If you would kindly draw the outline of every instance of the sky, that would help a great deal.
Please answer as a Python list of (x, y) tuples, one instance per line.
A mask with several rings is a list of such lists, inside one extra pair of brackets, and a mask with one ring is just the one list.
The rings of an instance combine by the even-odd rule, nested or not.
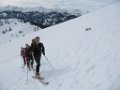
[(4, 6), (9, 5), (23, 7), (37, 7), (42, 6), (43, 7), (50, 8), (59, 7), (57, 8), (61, 7), (66, 8), (70, 8), (74, 6), (74, 7), (78, 7), (83, 5), (83, 6), (98, 5), (104, 5), (118, 1), (120, 1), (120, 0), (0, 0), (0, 6)]
[(40, 6), (44, 6), (50, 8), (48, 7), (53, 7), (54, 5), (53, 0), (0, 0), (0, 5), (4, 6), (8, 5), (19, 6), (28, 7), (33, 6), (31, 7)]

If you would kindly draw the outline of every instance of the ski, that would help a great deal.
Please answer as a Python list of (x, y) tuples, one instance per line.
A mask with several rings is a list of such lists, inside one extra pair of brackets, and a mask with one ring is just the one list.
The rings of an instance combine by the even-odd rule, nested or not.
[(49, 82), (44, 80), (44, 78), (40, 79), (35, 76), (32, 76), (33, 78), (38, 80), (39, 81), (43, 84), (45, 85), (49, 85)]

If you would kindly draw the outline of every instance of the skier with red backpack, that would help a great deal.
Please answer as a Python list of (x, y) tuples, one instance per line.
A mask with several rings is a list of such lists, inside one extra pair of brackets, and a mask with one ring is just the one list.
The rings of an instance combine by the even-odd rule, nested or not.
[(21, 56), (23, 59), (24, 67), (26, 65), (25, 54), (25, 48), (21, 47)]
[(30, 52), (30, 47), (27, 43), (26, 46), (26, 50), (25, 55), (25, 59), (27, 63), (27, 67), (31, 72), (30, 63), (30, 56), (31, 50)]

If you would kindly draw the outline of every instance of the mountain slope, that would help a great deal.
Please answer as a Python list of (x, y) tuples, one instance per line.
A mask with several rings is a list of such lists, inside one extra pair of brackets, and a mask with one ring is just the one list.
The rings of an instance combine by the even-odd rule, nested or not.
[[(24, 21), (16, 19), (4, 19), (0, 20), (0, 44), (1, 44), (12, 41), (14, 38), (18, 38), (23, 37), (27, 34), (29, 34), (33, 32), (40, 30), (38, 29), (41, 29), (36, 26), (32, 25), (29, 23), (24, 23)], [(29, 27), (29, 31), (28, 29)]]
[[(83, 16), (79, 18), (48, 28), (42, 31), (37, 32), (33, 34), (28, 35), (23, 38), (19, 39), (19, 41), (15, 39), (15, 40), (10, 43), (3, 45), (0, 46), (0, 89), (3, 90), (27, 90), (25, 89), (34, 90), (40, 90), (38, 89), (45, 90), (119, 90), (120, 88), (120, 84), (119, 86), (120, 80), (120, 49), (119, 51), (120, 45), (120, 17), (119, 19), (120, 13), (120, 3), (116, 4), (115, 4), (108, 7)], [(35, 37), (36, 36), (40, 36), (43, 43), (44, 43), (46, 50), (46, 55), (56, 70), (52, 70), (52, 69), (43, 56), (42, 59), (41, 74), (46, 77), (46, 80), (50, 81), (50, 85), (49, 86), (45, 86), (40, 83), (36, 80), (33, 80), (32, 77), (33, 73), (31, 72), (28, 73), (29, 82), (26, 86), (26, 78), (27, 74), (26, 69), (24, 70), (20, 68), (22, 65), (22, 61), (19, 55), (20, 47), (25, 45), (23, 44), (27, 43), (31, 44), (31, 39)], [(90, 29), (85, 29), (87, 28), (92, 28)]]

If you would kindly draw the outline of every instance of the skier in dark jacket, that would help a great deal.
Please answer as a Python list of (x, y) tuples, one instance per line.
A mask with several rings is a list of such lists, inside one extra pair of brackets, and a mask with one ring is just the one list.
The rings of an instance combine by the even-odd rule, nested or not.
[[(33, 68), (33, 64), (34, 64), (34, 57), (31, 49), (31, 53), (30, 54), (31, 67), (32, 69), (35, 69)], [(31, 45), (33, 47), (33, 45), (35, 45), (35, 39), (32, 39), (32, 42)], [(32, 49), (32, 48), (31, 48)]]
[(39, 73), (40, 63), (41, 58), (41, 54), (45, 55), (45, 50), (43, 45), (40, 41), (40, 37), (36, 37), (35, 39), (35, 43), (32, 43), (31, 46), (31, 50), (33, 53), (34, 58), (37, 64), (36, 69), (36, 76), (37, 78), (41, 78)]

